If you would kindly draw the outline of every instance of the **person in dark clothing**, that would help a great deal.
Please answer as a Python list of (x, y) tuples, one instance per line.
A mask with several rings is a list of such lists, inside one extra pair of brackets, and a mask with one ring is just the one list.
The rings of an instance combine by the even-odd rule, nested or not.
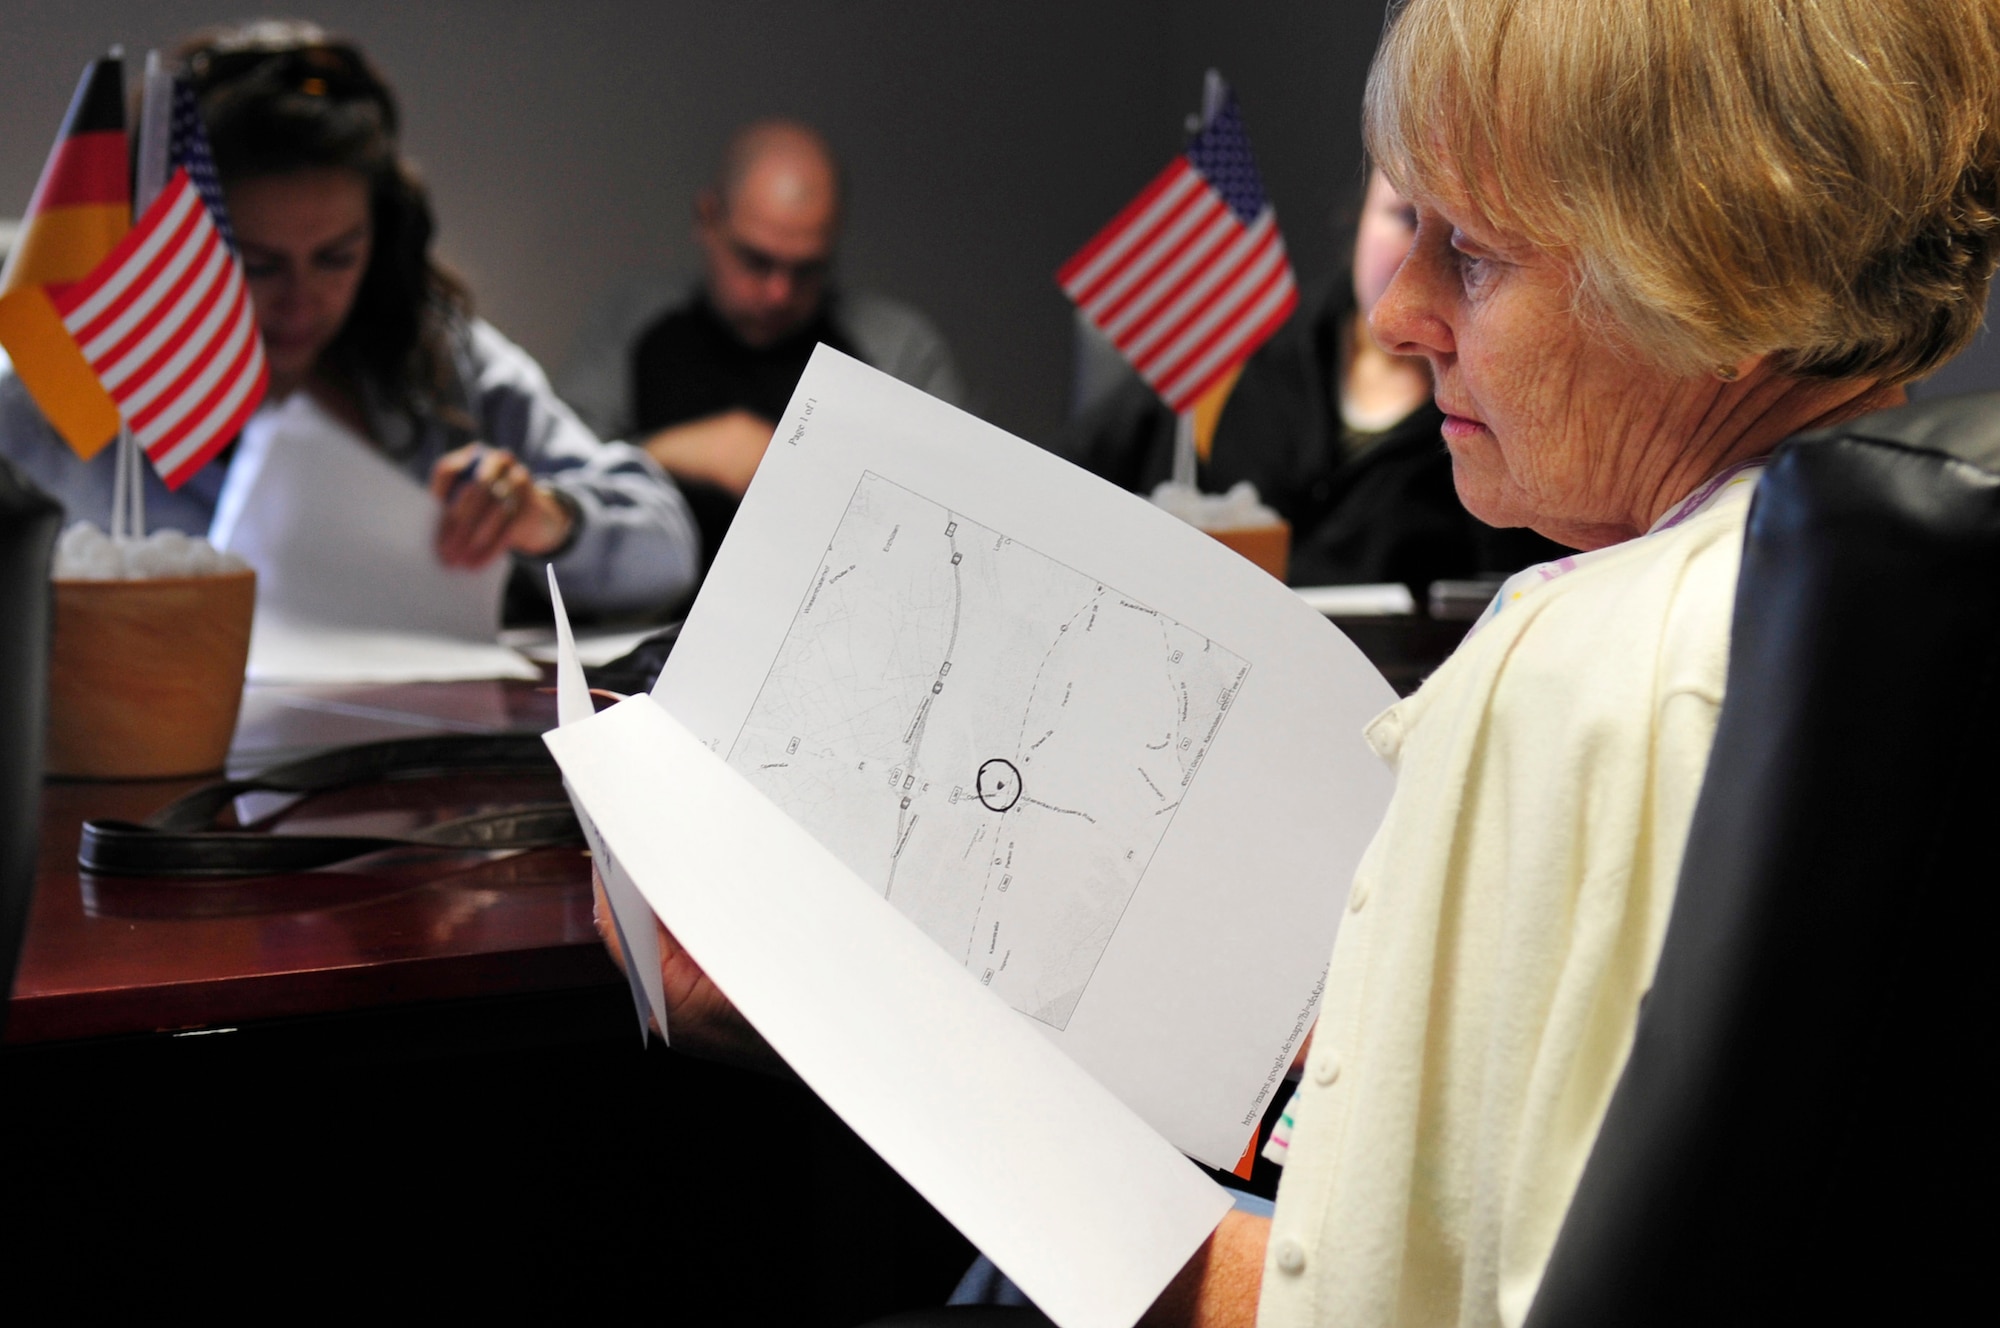
[[(821, 342), (850, 355), (858, 354), (836, 327), (823, 305), (802, 325), (765, 344), (749, 344), (719, 312), (706, 290), (654, 323), (632, 347), (633, 421), (636, 437), (660, 440), (654, 455), (676, 476), (701, 532), (704, 567), (713, 560), (773, 426), (785, 408), (816, 345)], [(730, 457), (748, 462), (740, 477), (725, 468)], [(705, 445), (722, 461), (710, 466), (696, 449)]]
[(713, 557), (816, 344), (824, 343), (954, 404), (962, 404), (963, 388), (942, 337), (920, 312), (878, 293), (836, 287), (831, 273), (842, 213), (842, 175), (829, 145), (815, 129), (794, 120), (753, 121), (731, 136), (711, 181), (696, 196), (694, 238), (702, 260), (698, 279), (625, 284), (594, 312), (556, 388), (582, 418), (607, 437), (625, 437), (645, 449), (680, 485), (701, 528), (704, 565)]
[(633, 346), (635, 429), (644, 437), (671, 426), (741, 408), (770, 421), (783, 412), (817, 342), (857, 357), (859, 353), (823, 308), (800, 328), (765, 346), (748, 346), (719, 315), (705, 293), (657, 321)]
[[(1208, 454), (1198, 465), (1197, 482), (1202, 491), (1219, 493), (1246, 479), (1293, 528), (1288, 581), (1295, 585), (1405, 582), (1420, 602), (1436, 580), (1498, 577), (1568, 551), (1531, 531), (1494, 529), (1472, 517), (1459, 501), (1424, 362), (1386, 355), (1369, 336), (1366, 316), (1407, 252), (1415, 227), (1409, 208), (1379, 172), (1374, 172), (1357, 222), (1351, 277), (1317, 296), (1248, 360), (1220, 415)], [(1176, 432), (1176, 416), (1137, 376), (1086, 410), (1058, 439), (1052, 449), (1127, 489), (1146, 493), (1170, 475)]]

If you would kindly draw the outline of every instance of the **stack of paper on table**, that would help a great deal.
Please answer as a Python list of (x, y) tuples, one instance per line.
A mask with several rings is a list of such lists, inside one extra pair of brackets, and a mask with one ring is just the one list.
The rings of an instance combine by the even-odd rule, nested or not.
[[(601, 667), (622, 658), (647, 640), (665, 630), (664, 625), (655, 623), (640, 627), (611, 627), (575, 632), (573, 640), (579, 659), (586, 668)], [(553, 628), (532, 627), (505, 629), (499, 633), (499, 642), (537, 663), (554, 664), (558, 659), (557, 634)]]
[(655, 690), (590, 718), (574, 660), (563, 663), (565, 725), (548, 736), (596, 852), (646, 1005), (662, 1015), (652, 914), (657, 914), (774, 1048), (860, 1134), (1065, 1328), (1132, 1323), (1219, 1220), (1228, 1199), (1174, 1151), (1226, 1168), (1237, 1160), (1314, 1014), (1348, 879), (1386, 804), (1391, 779), (1359, 734), (1394, 695), (1357, 648), (1287, 588), (1180, 521), (1020, 441), (822, 346), (815, 354)]
[(503, 556), (476, 570), (444, 567), (432, 547), (439, 507), (428, 491), (300, 392), (252, 417), (236, 447), (209, 533), (211, 544), (242, 555), (259, 574), (247, 676), (256, 682), (396, 682), (540, 676), (531, 663), (495, 641), (509, 560)]
[(1296, 587), (1294, 592), (1314, 610), (1328, 617), (1369, 617), (1414, 615), (1416, 603), (1407, 586), (1401, 583), (1370, 583), (1366, 584)]

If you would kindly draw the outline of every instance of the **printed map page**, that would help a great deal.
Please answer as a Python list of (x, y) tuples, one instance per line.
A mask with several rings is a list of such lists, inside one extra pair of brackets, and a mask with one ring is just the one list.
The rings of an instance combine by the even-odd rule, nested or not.
[(727, 760), (1015, 1009), (1064, 1029), (1249, 670), (1244, 658), (1112, 587), (872, 472), (864, 472)]

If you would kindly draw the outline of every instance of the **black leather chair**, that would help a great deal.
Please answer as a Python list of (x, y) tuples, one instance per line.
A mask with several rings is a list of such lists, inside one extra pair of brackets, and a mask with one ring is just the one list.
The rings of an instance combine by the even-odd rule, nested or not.
[(1643, 1004), (1634, 1045), (1528, 1320), (1529, 1327), (1746, 1323), (1958, 1323), (1991, 1258), (1995, 939), (1986, 921), (2000, 872), (2000, 393), (1921, 403), (1788, 443), (1754, 497), (1735, 612), (1727, 694), (1653, 988)]
[[(50, 562), (63, 511), (0, 457), (0, 998), (11, 993), (21, 940), (34, 885), (43, 750), (47, 709), (47, 678), (52, 610)], [(6, 1003), (0, 999), (0, 1031), (5, 1029)]]

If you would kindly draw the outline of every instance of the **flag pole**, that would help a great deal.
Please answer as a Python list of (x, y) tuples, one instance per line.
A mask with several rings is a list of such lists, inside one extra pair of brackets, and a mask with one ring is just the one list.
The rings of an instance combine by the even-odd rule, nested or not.
[(146, 462), (143, 450), (131, 434), (129, 427), (121, 424), (121, 436), (127, 448), (131, 463), (129, 529), (133, 540), (144, 540), (146, 533), (145, 494), (144, 477)]
[(114, 451), (114, 465), (113, 490), (108, 534), (115, 543), (124, 540), (129, 468), (126, 455), (127, 436), (122, 423)]
[(1197, 460), (1195, 414), (1191, 409), (1176, 414), (1176, 434), (1171, 476), (1174, 486), (1193, 492), (1197, 487)]
[(140, 218), (165, 186), (170, 172), (170, 150), (173, 80), (164, 67), (157, 50), (148, 51), (144, 72), (134, 194), (134, 219)]
[[(133, 198), (133, 219), (141, 218), (166, 185), (169, 169), (173, 83), (157, 50), (149, 50), (145, 62), (141, 98)], [(114, 490), (114, 538), (144, 539), (146, 531), (143, 453), (121, 416), (118, 449), (119, 472)]]
[[(1197, 433), (1195, 410), (1177, 412), (1175, 446), (1173, 456), (1171, 478), (1175, 485), (1190, 492), (1197, 491)], [(1227, 95), (1227, 86), (1218, 70), (1211, 68), (1205, 72), (1201, 110), (1197, 115), (1189, 117), (1189, 134), (1199, 134), (1212, 123)]]
[(1212, 67), (1205, 72), (1201, 118), (1201, 124), (1204, 128), (1212, 122), (1222, 107), (1228, 93), (1228, 85), (1218, 70)]

